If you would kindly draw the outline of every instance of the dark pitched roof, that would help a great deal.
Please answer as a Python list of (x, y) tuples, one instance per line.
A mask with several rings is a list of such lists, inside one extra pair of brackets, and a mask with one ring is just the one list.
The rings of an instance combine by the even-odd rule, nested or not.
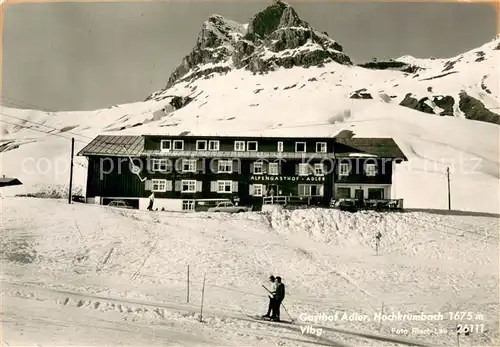
[(92, 155), (129, 156), (140, 156), (144, 150), (144, 139), (142, 136), (122, 135), (99, 135), (80, 151), (76, 154), (85, 156)]
[(18, 185), (22, 185), (22, 181), (21, 183), (17, 178), (12, 178), (0, 177), (0, 187), (11, 186)]
[[(90, 156), (94, 155), (105, 156), (135, 156), (160, 155), (162, 152), (158, 150), (145, 150), (144, 145), (144, 136), (138, 135), (99, 135), (81, 150), (76, 155)], [(336, 143), (334, 149), (336, 156), (348, 156), (351, 154), (366, 154), (384, 158), (398, 158), (406, 161), (408, 160), (396, 143), (392, 138), (335, 138)], [(191, 137), (202, 138), (199, 136), (185, 136)], [(174, 137), (172, 134), (168, 137)]]
[(406, 161), (408, 160), (400, 148), (392, 138), (337, 138), (334, 150), (337, 156), (347, 156), (350, 154), (365, 154), (372, 155), (383, 158), (397, 158)]

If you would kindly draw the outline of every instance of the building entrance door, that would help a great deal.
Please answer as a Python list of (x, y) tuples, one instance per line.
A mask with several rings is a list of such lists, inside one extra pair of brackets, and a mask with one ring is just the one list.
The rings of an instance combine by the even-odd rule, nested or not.
[(268, 195), (271, 196), (275, 196), (279, 195), (278, 192), (278, 186), (276, 185), (269, 185), (268, 188)]
[(364, 196), (364, 192), (363, 189), (355, 189), (355, 196), (354, 196), (356, 200), (362, 200)]

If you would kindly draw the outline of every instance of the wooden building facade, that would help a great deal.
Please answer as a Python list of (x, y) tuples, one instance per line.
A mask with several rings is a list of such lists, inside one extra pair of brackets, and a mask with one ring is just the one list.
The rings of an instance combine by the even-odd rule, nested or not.
[(140, 136), (99, 136), (77, 154), (88, 157), (88, 169), (86, 189), (87, 202), (106, 204), (115, 199), (127, 200), (130, 205), (144, 210), (149, 202), (148, 197), (154, 192), (154, 208), (169, 210), (193, 210), (196, 201), (215, 199), (229, 199), (240, 205), (252, 205), (258, 209), (268, 197), (295, 197), (309, 204), (329, 205), (331, 200), (339, 197), (390, 198), (394, 163), (407, 159), (392, 139), (282, 138), (275, 137), (207, 136), (190, 136), (144, 135)]

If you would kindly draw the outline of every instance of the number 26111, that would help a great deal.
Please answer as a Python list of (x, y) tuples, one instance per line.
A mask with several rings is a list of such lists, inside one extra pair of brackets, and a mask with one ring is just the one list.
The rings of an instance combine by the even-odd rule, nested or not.
[(484, 324), (458, 324), (457, 327), (457, 334), (461, 334), (476, 333), (476, 332), (480, 333), (484, 333)]

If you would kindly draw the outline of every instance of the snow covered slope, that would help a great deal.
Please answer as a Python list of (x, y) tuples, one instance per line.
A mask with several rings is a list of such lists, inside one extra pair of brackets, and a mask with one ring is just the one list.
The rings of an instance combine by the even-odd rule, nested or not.
[[(2, 258), (3, 338), (9, 345), (126, 345), (235, 346), (307, 346), (315, 343), (332, 346), (452, 345), (456, 343), (456, 320), (450, 319), (448, 312), (472, 312), (480, 330), (460, 339), (460, 346), (498, 345), (498, 218), (466, 215), (444, 215), (425, 213), (347, 213), (334, 210), (318, 209), (232, 215), (199, 213), (193, 214), (124, 210), (84, 204), (68, 204), (63, 200), (4, 198), (0, 209), (3, 225), (0, 252)], [(267, 307), (267, 293), (261, 288), (270, 273), (282, 276), (287, 287), (285, 307), (300, 325), (312, 324), (316, 328), (322, 327), (322, 336), (302, 333), (297, 325), (259, 323), (248, 318), (245, 314), (262, 314)], [(383, 308), (383, 313), (421, 314), (443, 314), (443, 320), (423, 321), (400, 320), (379, 322), (375, 315)], [(206, 324), (198, 324), (202, 285), (204, 274), (206, 278), (203, 316)], [(303, 314), (310, 317), (339, 315), (336, 321), (304, 322)], [(186, 272), (190, 265), (190, 301), (186, 303)], [(341, 320), (343, 314), (369, 317), (367, 321)], [(375, 251), (374, 236), (379, 231), (382, 235), (378, 257)], [(408, 329), (407, 333), (395, 333), (394, 329)], [(282, 311), (282, 319), (288, 319), (287, 313)]]
[[(354, 131), (355, 136), (394, 137), (410, 161), (398, 166), (395, 176), (395, 195), (405, 199), (405, 207), (447, 208), (446, 167), (451, 168), (452, 209), (493, 212), (499, 212), (499, 132), (497, 111), (499, 103), (499, 37), (479, 48), (450, 59), (420, 60), (406, 56), (384, 65), (383, 61), (369, 67), (352, 65), (340, 45), (324, 33), (319, 33), (299, 18), (293, 9), (279, 2), (251, 18), (248, 25), (242, 25), (215, 15), (206, 22), (195, 47), (169, 79), (166, 88), (151, 95), (143, 102), (120, 105), (90, 112), (48, 112), (2, 107), (1, 173), (19, 178), (26, 185), (1, 190), (4, 195), (41, 190), (64, 189), (68, 182), (69, 138), (75, 137), (77, 151), (99, 133), (140, 134), (178, 134), (188, 132), (194, 134), (225, 134), (297, 136), (333, 136), (344, 130)], [(83, 187), (86, 162), (84, 158), (76, 158), (75, 183)]]

